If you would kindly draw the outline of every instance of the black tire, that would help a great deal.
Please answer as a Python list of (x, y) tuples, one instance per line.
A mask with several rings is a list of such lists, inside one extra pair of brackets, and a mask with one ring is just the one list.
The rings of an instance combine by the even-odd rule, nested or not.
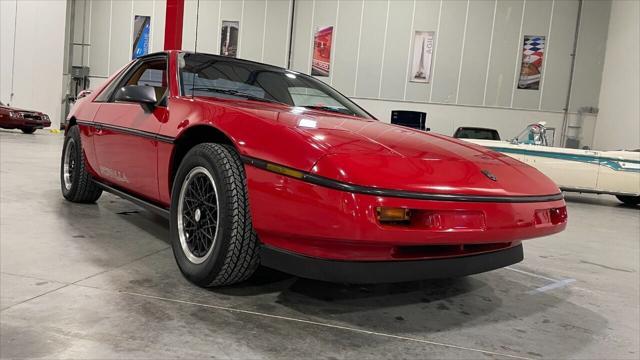
[[(236, 151), (230, 146), (212, 143), (205, 143), (194, 146), (186, 155), (180, 165), (173, 183), (171, 206), (170, 235), (174, 256), (181, 271), (188, 280), (199, 286), (205, 287), (224, 286), (244, 281), (254, 273), (259, 264), (258, 245), (257, 237), (252, 225), (244, 167)], [(214, 207), (213, 199), (217, 200)], [(206, 238), (201, 233), (207, 233)]]
[(618, 200), (619, 200), (626, 205), (633, 206), (640, 204), (640, 196), (629, 196), (617, 195)]
[[(61, 190), (64, 198), (70, 201), (78, 203), (93, 203), (101, 196), (102, 191), (93, 181), (91, 176), (87, 171), (78, 126), (73, 126), (68, 131), (65, 137), (61, 160), (60, 173)], [(69, 156), (67, 166), (67, 170), (65, 170), (65, 160), (67, 155)], [(65, 174), (68, 174), (68, 179), (65, 181)]]
[(35, 128), (31, 127), (24, 127), (26, 128), (21, 128), (21, 131), (25, 134), (33, 134), (36, 130)]

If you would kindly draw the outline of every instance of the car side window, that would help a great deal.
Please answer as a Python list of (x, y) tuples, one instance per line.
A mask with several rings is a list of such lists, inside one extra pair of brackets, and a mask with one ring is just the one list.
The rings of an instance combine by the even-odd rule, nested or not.
[(116, 89), (120, 89), (116, 86), (121, 82), (123, 78), (132, 66), (131, 64), (125, 69), (116, 77), (98, 94), (94, 100), (94, 102), (108, 102), (114, 96), (112, 96), (115, 92)]
[(115, 93), (121, 88), (130, 85), (145, 86), (149, 86), (153, 87), (160, 106), (166, 106), (166, 96), (168, 92), (168, 87), (167, 64), (166, 58), (157, 58), (146, 60), (129, 70), (122, 78), (117, 81), (118, 83), (110, 94), (108, 102), (115, 102)]
[(125, 78), (124, 82), (121, 87), (130, 85), (145, 86), (150, 86), (154, 88), (156, 95), (156, 97), (161, 105), (163, 105), (165, 96), (168, 90), (167, 71), (167, 64), (165, 59), (154, 59), (143, 62), (141, 66), (137, 67), (133, 72), (130, 77)]

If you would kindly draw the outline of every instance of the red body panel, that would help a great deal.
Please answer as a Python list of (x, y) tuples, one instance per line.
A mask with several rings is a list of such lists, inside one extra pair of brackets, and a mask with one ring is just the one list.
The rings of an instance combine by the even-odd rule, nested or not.
[[(213, 127), (228, 137), (240, 155), (259, 159), (345, 183), (374, 188), (434, 194), (487, 196), (546, 196), (560, 193), (553, 182), (535, 169), (503, 155), (481, 147), (442, 136), (385, 124), (375, 120), (248, 100), (181, 97), (178, 90), (177, 52), (170, 52), (168, 108), (157, 107), (153, 113), (145, 113), (139, 105), (92, 102), (101, 89), (78, 102), (70, 116), (80, 122), (98, 122), (177, 140), (197, 126)], [(563, 200), (530, 203), (441, 201), (367, 195), (337, 190), (267, 171), (247, 164), (246, 170), (253, 223), (261, 241), (273, 247), (312, 257), (343, 260), (395, 260), (464, 255), (514, 246), (525, 239), (552, 234), (563, 230), (566, 225), (566, 209)], [(81, 125), (83, 146), (90, 169), (97, 178), (162, 206), (169, 207), (175, 143), (108, 130), (95, 130), (90, 126)], [(410, 208), (417, 216), (410, 226), (382, 225), (376, 220), (375, 209), (379, 206)], [(460, 245), (460, 252), (451, 247), (444, 251), (414, 247)], [(549, 209), (564, 216), (549, 220)], [(486, 169), (498, 179), (493, 180), (483, 174)]]
[[(150, 199), (159, 199), (157, 160), (158, 141), (154, 139), (107, 129), (101, 129), (94, 134), (93, 141), (100, 176), (121, 187), (125, 188), (134, 193)], [(102, 104), (94, 118), (94, 122), (100, 124), (104, 123), (120, 127), (131, 128), (149, 133), (157, 133), (163, 122), (167, 121), (168, 113), (165, 107), (156, 107), (152, 113), (146, 113), (139, 104), (123, 103)]]

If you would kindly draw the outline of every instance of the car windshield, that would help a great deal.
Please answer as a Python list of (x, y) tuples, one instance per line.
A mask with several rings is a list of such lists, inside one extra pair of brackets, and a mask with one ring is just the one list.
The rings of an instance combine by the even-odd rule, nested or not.
[(267, 102), (332, 112), (366, 118), (371, 118), (363, 109), (324, 83), (306, 75), (262, 64), (204, 54), (182, 53), (180, 57), (180, 70), (181, 94), (185, 96), (246, 99), (256, 101)]
[(517, 137), (513, 139), (513, 142), (523, 144), (536, 145), (549, 146), (549, 143), (547, 139), (546, 128), (543, 124), (531, 124), (526, 127)]
[(469, 139), (492, 140), (501, 140), (497, 131), (492, 129), (470, 128), (459, 128), (455, 135), (456, 138)]

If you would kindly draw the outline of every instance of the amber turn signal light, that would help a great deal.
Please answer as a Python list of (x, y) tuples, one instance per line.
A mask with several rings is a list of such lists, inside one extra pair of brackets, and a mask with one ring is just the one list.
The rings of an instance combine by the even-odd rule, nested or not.
[(295, 178), (301, 179), (305, 176), (302, 172), (289, 168), (269, 163), (267, 164), (266, 165), (266, 169), (276, 173), (282, 174), (288, 176)]
[(410, 221), (410, 210), (405, 208), (385, 207), (377, 207), (377, 217), (380, 222), (406, 222)]

